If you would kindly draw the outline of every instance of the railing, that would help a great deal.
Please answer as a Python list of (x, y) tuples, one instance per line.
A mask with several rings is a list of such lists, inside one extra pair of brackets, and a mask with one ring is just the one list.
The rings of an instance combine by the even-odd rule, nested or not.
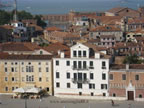
[(75, 70), (88, 70), (90, 68), (86, 67), (78, 67), (72, 66), (72, 69)]
[(106, 67), (104, 66), (102, 66), (102, 69), (106, 69)]
[(72, 82), (75, 83), (80, 83), (87, 84), (91, 81), (88, 79), (78, 79), (72, 78)]

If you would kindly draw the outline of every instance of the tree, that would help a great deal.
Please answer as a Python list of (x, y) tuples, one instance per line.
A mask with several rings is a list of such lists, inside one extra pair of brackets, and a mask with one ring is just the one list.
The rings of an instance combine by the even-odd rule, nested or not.
[(10, 21), (10, 13), (7, 12), (3, 10), (0, 10), (0, 25), (8, 24)]
[(126, 63), (133, 64), (141, 64), (142, 62), (143, 61), (139, 60), (139, 57), (135, 54), (133, 55), (126, 56), (123, 62), (125, 65)]
[(41, 19), (42, 16), (40, 15), (36, 15), (35, 18), (37, 21), (37, 25), (43, 27), (43, 28), (46, 27), (46, 23), (42, 20)]
[(31, 13), (24, 11), (19, 11), (18, 14), (18, 18), (19, 20), (28, 19), (33, 19), (33, 15)]

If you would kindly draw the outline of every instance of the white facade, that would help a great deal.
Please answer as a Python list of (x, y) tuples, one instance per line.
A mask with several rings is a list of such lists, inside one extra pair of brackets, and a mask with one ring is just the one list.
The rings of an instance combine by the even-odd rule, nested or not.
[(108, 79), (109, 63), (109, 59), (104, 58), (100, 58), (100, 53), (95, 53), (93, 57), (90, 56), (90, 49), (86, 46), (82, 44), (78, 43), (70, 48), (70, 57), (65, 58), (65, 56), (63, 52), (61, 52), (60, 56), (62, 57), (58, 58), (54, 58), (53, 61), (53, 67), (54, 93), (55, 96), (62, 95), (74, 95), (93, 96), (108, 96)]

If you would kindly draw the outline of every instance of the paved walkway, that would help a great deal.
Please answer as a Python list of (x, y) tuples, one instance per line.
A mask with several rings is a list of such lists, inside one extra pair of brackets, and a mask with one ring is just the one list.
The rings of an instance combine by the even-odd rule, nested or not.
[[(111, 107), (118, 108), (144, 108), (144, 102), (127, 101), (114, 101), (115, 105), (113, 106), (111, 105), (111, 101), (103, 101), (87, 100), (82, 100), (76, 99), (78, 100), (70, 99), (62, 99), (54, 97), (49, 97), (45, 98), (41, 99), (43, 100), (37, 99), (28, 99), (27, 102), (27, 108), (113, 108)], [(2, 104), (0, 104), (0, 108), (25, 108), (25, 100), (23, 99), (12, 99), (8, 96), (0, 96), (0, 100), (2, 101)]]

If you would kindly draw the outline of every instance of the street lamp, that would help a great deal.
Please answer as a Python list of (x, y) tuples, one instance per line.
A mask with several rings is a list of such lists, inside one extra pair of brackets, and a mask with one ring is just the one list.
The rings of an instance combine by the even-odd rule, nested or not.
[(27, 97), (25, 97), (25, 108), (27, 108)]

